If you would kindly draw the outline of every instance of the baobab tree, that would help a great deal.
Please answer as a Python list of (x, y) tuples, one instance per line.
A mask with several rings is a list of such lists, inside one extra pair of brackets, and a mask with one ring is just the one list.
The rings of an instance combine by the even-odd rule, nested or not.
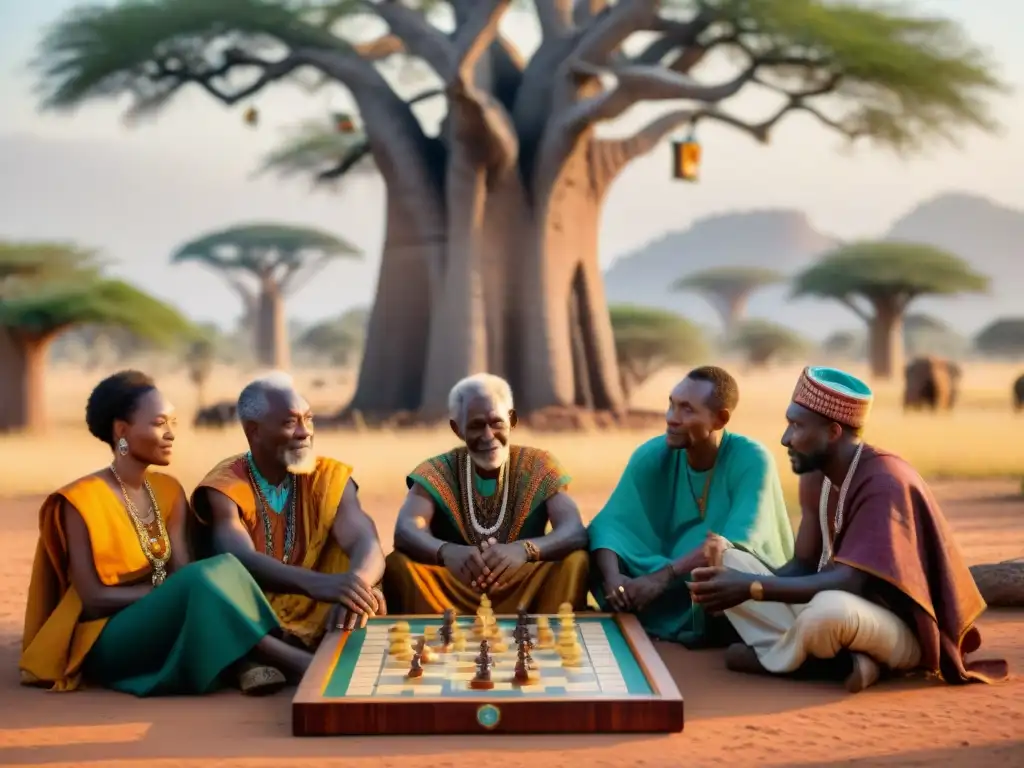
[(260, 365), (283, 369), (290, 367), (289, 343), (285, 313), (285, 299), (304, 285), (333, 259), (360, 255), (360, 251), (340, 237), (311, 228), (270, 223), (240, 225), (205, 235), (178, 248), (171, 258), (174, 263), (198, 262), (222, 274), (243, 299), (243, 310), (253, 321), (255, 354)]
[[(624, 405), (598, 257), (598, 224), (609, 187), (627, 165), (679, 127), (709, 122), (725, 124), (763, 143), (786, 115), (801, 111), (837, 133), (906, 151), (970, 127), (993, 126), (984, 98), (1001, 87), (983, 54), (948, 21), (842, 0), (536, 0), (528, 4), (540, 25), (541, 42), (527, 59), (501, 24), (512, 0), (366, 0), (139, 0), (76, 8), (52, 27), (41, 45), (39, 63), (45, 106), (66, 109), (96, 98), (134, 97), (136, 114), (163, 108), (182, 88), (195, 87), (227, 106), (241, 103), (268, 86), (309, 69), (348, 89), (366, 131), (373, 160), (385, 183), (387, 220), (380, 272), (354, 407), (367, 413), (418, 409), (425, 414), (444, 411), (449, 385), (467, 373), (487, 369), (511, 379), (523, 414), (548, 406), (586, 405), (615, 411)], [(429, 67), (447, 110), (438, 132), (429, 134), (406, 98), (384, 76), (380, 63), (395, 56), (408, 56)], [(686, 102), (625, 138), (600, 138), (594, 129), (643, 102)], [(751, 89), (772, 92), (779, 102), (760, 119), (743, 120), (728, 106), (731, 98)], [(352, 40), (354, 15), (368, 14), (383, 22), (379, 37)], [(713, 82), (702, 66), (719, 59), (736, 65), (729, 77)], [(232, 77), (243, 71), (252, 75), (244, 86)]]
[(779, 272), (766, 267), (738, 266), (707, 269), (683, 276), (673, 284), (672, 289), (676, 291), (693, 291), (705, 296), (720, 315), (723, 327), (727, 335), (732, 335), (743, 316), (750, 296), (758, 289), (782, 282), (786, 278)]
[(80, 325), (120, 328), (130, 331), (135, 337), (163, 345), (187, 339), (196, 332), (193, 325), (172, 307), (122, 281), (104, 278), (92, 252), (69, 244), (38, 242), (0, 243), (0, 431), (38, 431), (46, 426), (44, 390), (48, 352), (54, 339), (64, 331)]
[(908, 307), (914, 299), (924, 296), (950, 295), (987, 291), (989, 278), (974, 271), (960, 258), (928, 245), (890, 241), (850, 243), (827, 255), (796, 277), (793, 292), (794, 297), (811, 296), (839, 301), (866, 323), (868, 331), (868, 357), (872, 375), (879, 379), (890, 379), (894, 372), (902, 369), (903, 347), (903, 320)]

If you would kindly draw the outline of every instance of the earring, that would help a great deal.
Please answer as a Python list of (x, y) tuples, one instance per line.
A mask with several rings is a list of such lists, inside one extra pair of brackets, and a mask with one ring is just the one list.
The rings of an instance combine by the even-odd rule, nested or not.
[(119, 438), (117, 445), (118, 453), (122, 456), (126, 456), (128, 453), (128, 444), (125, 438)]

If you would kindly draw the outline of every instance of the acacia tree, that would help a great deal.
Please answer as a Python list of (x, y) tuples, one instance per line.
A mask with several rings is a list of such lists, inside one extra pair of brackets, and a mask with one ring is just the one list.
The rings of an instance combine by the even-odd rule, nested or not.
[(339, 237), (315, 229), (279, 224), (247, 224), (204, 235), (180, 247), (172, 256), (173, 263), (196, 261), (221, 273), (243, 299), (243, 310), (252, 321), (256, 358), (261, 365), (284, 369), (290, 366), (289, 343), (285, 313), (285, 299), (304, 285), (333, 259), (344, 256), (355, 256), (361, 254), (355, 247)]
[(628, 395), (652, 376), (669, 366), (696, 362), (707, 356), (709, 349), (701, 328), (684, 317), (671, 312), (655, 308), (627, 305), (614, 305), (609, 308), (613, 330), (617, 357), (620, 367), (623, 388)]
[(900, 369), (903, 355), (903, 321), (907, 308), (914, 299), (928, 295), (951, 295), (988, 290), (988, 278), (973, 271), (967, 263), (955, 256), (928, 245), (890, 241), (850, 243), (832, 252), (798, 275), (794, 283), (793, 297), (813, 296), (838, 300), (868, 325), (868, 356), (872, 374), (879, 379), (887, 379)]
[(124, 328), (138, 338), (164, 345), (187, 337), (194, 332), (193, 326), (172, 307), (122, 281), (104, 278), (91, 252), (67, 244), (27, 242), (23, 243), (0, 243), (0, 431), (39, 430), (46, 425), (44, 389), (48, 352), (54, 339), (65, 330), (81, 325)]
[(805, 353), (810, 347), (809, 341), (792, 329), (763, 319), (752, 319), (743, 322), (738, 325), (730, 342), (732, 346), (743, 354), (747, 362), (753, 366), (764, 366), (771, 362), (791, 358)]
[(361, 354), (364, 344), (368, 312), (361, 307), (344, 312), (341, 316), (319, 322), (307, 329), (298, 340), (298, 344), (317, 355), (328, 359), (332, 365), (347, 367)]
[[(785, 115), (800, 111), (845, 136), (870, 138), (897, 149), (913, 149), (929, 138), (948, 138), (964, 126), (992, 126), (983, 98), (999, 86), (984, 57), (949, 21), (867, 6), (853, 0), (540, 0), (530, 3), (542, 32), (541, 43), (527, 60), (499, 26), (512, 0), (366, 0), (139, 0), (76, 9), (62, 18), (44, 39), (39, 56), (45, 105), (64, 109), (98, 97), (134, 96), (136, 113), (162, 107), (182, 88), (195, 86), (226, 105), (236, 104), (309, 67), (348, 89), (365, 126), (373, 159), (385, 182), (387, 221), (380, 273), (354, 407), (367, 412), (405, 410), (444, 411), (449, 385), (467, 373), (487, 369), (510, 378), (524, 412), (552, 405), (584, 405), (618, 410), (624, 403), (597, 252), (599, 216), (608, 188), (625, 166), (679, 126), (706, 121), (724, 123), (763, 143)], [(406, 98), (385, 78), (379, 64), (397, 54), (425, 63), (439, 83), (448, 109), (439, 132), (428, 134)], [(645, 101), (687, 101), (624, 139), (598, 138), (594, 128)], [(745, 121), (729, 110), (727, 100), (751, 88), (773, 92), (780, 103), (762, 119)], [(357, 42), (346, 36), (357, 13), (372, 14), (387, 28), (379, 37)], [(734, 54), (732, 75), (716, 83), (701, 74), (701, 66), (719, 53)], [(243, 70), (253, 75), (245, 86), (230, 77)]]
[(725, 332), (730, 335), (735, 331), (743, 316), (750, 295), (757, 290), (784, 281), (784, 276), (779, 272), (765, 267), (738, 266), (707, 269), (687, 275), (677, 280), (671, 288), (676, 291), (693, 291), (704, 295), (720, 315)]

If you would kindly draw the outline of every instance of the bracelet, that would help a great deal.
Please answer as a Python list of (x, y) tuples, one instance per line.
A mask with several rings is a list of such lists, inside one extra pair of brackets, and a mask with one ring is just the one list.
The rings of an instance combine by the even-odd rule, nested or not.
[(521, 542), (526, 552), (528, 562), (536, 562), (540, 560), (541, 556), (539, 548), (531, 541), (527, 540)]
[(753, 600), (758, 601), (764, 601), (764, 591), (763, 584), (759, 581), (753, 581), (750, 585), (750, 595)]

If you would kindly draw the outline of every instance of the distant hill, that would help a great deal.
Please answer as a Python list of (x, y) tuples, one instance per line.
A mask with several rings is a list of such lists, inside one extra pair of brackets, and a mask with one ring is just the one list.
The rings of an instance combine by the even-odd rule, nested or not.
[[(790, 209), (766, 209), (722, 214), (698, 220), (687, 230), (669, 233), (642, 248), (615, 260), (605, 273), (608, 300), (612, 303), (636, 303), (676, 310), (702, 323), (718, 324), (718, 317), (709, 304), (696, 294), (669, 292), (668, 287), (680, 276), (715, 266), (770, 266), (788, 274), (795, 273), (838, 244), (837, 239), (816, 229), (804, 213)], [(985, 198), (954, 192), (923, 202), (897, 221), (881, 238), (926, 242), (956, 253), (993, 280), (989, 296), (915, 301), (912, 311), (938, 314), (960, 333), (971, 335), (995, 317), (1018, 312), (1024, 287), (1024, 212), (1002, 206)], [(748, 307), (748, 316), (768, 318), (798, 329), (819, 340), (837, 330), (858, 327), (859, 321), (836, 303), (811, 300), (789, 301), (789, 286), (775, 286), (754, 294)]]
[[(713, 267), (738, 266), (769, 266), (786, 274), (793, 274), (804, 268), (815, 258), (838, 244), (836, 238), (816, 230), (804, 213), (790, 209), (763, 209), (743, 212), (719, 214), (698, 220), (687, 230), (668, 233), (639, 250), (616, 259), (605, 273), (606, 294), (610, 303), (634, 303), (655, 306), (683, 313), (698, 322), (718, 325), (718, 317), (710, 305), (696, 293), (673, 293), (668, 288), (680, 276)], [(818, 337), (817, 326), (825, 315), (833, 327), (847, 327), (857, 322), (845, 309), (828, 303), (813, 301), (796, 302), (786, 309), (789, 286), (779, 285), (754, 293), (747, 310), (750, 316), (772, 318), (795, 327), (814, 324), (813, 335)]]

